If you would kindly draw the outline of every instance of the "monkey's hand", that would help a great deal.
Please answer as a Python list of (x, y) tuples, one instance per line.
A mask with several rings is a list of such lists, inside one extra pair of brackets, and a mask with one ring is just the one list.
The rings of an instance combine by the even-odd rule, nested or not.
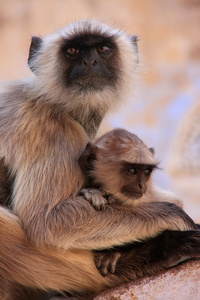
[(105, 276), (109, 273), (114, 274), (115, 272), (116, 266), (118, 261), (121, 256), (121, 254), (120, 252), (113, 249), (108, 250), (94, 251), (95, 257), (95, 263), (97, 268), (102, 275)]
[(84, 196), (85, 199), (90, 202), (93, 207), (97, 210), (104, 210), (108, 201), (104, 196), (106, 196), (106, 193), (97, 189), (93, 188), (89, 188), (87, 189), (83, 189), (80, 191), (80, 195)]
[(165, 262), (165, 266), (168, 268), (176, 265), (185, 260), (192, 258), (199, 257), (199, 247), (200, 243), (199, 241), (200, 235), (200, 231), (198, 230), (180, 231), (173, 231), (167, 230), (157, 237), (158, 244), (160, 245), (160, 254), (159, 252), (160, 257), (163, 256), (163, 262)]

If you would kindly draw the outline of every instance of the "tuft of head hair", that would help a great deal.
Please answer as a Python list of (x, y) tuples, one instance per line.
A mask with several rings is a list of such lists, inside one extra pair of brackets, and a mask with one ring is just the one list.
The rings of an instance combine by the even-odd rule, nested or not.
[(106, 160), (106, 157), (108, 157), (109, 161), (115, 160), (120, 161), (126, 161), (130, 163), (140, 164), (153, 165), (157, 165), (158, 163), (154, 157), (154, 151), (146, 146), (142, 140), (138, 138), (138, 136), (124, 129), (114, 129), (101, 137), (95, 142), (101, 150), (102, 159)]

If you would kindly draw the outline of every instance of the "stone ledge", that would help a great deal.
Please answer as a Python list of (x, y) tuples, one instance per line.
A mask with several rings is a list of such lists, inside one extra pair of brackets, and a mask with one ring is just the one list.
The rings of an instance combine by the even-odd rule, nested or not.
[(98, 295), (94, 300), (166, 300), (196, 300), (200, 299), (200, 260), (191, 260), (174, 267), (167, 271), (157, 276), (145, 278), (136, 281), (121, 285), (115, 289), (111, 289)]

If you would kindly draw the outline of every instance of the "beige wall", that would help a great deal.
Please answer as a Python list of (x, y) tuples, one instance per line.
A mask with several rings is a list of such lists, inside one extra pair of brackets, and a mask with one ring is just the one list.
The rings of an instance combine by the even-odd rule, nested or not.
[(121, 27), (125, 29), (131, 34), (138, 34), (140, 38), (139, 44), (147, 66), (151, 71), (148, 76), (150, 81), (155, 83), (161, 74), (156, 70), (158, 63), (161, 67), (166, 64), (184, 64), (192, 60), (200, 60), (200, 54), (199, 27), (200, 6), (184, 5), (179, 6), (179, 3), (191, 3), (196, 1), (151, 0), (136, 1), (126, 0), (39, 0), (0, 0), (0, 79), (7, 79), (21, 77), (26, 74), (25, 61), (30, 40), (30, 35), (42, 35), (47, 34), (71, 22), (81, 18), (90, 18), (99, 19)]

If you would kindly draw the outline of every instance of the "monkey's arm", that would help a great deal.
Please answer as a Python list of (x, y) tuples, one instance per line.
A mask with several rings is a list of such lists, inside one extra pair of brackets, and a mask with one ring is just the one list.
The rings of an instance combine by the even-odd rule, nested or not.
[[(96, 249), (107, 248), (111, 246), (122, 244), (132, 241), (138, 241), (147, 239), (147, 238), (156, 236), (161, 232), (167, 229), (176, 230), (196, 229), (196, 226), (192, 220), (188, 217), (184, 211), (173, 204), (169, 203), (145, 203), (133, 209), (127, 209), (113, 204), (107, 207), (105, 211), (101, 212), (96, 212), (90, 205), (90, 210), (87, 202), (77, 198), (77, 203), (74, 202), (70, 204), (77, 211), (74, 215), (75, 224), (78, 224), (78, 228), (81, 228), (80, 232), (73, 235), (74, 239), (71, 245), (76, 248)], [(89, 222), (90, 230), (87, 231), (87, 223)], [(77, 212), (81, 209), (81, 214)]]
[[(89, 203), (82, 198), (77, 198), (74, 200), (69, 200), (58, 208), (59, 211), (65, 211), (64, 215), (68, 216), (68, 225), (71, 231), (69, 237), (67, 230), (63, 232), (64, 237), (67, 237), (71, 242), (71, 247), (85, 249), (98, 249), (111, 247), (115, 245), (120, 245), (128, 242), (144, 240), (147, 238), (156, 236), (161, 232), (167, 229), (176, 230), (181, 230), (196, 229), (196, 225), (194, 223), (186, 214), (182, 209), (171, 203), (164, 202), (144, 203), (132, 209), (123, 207), (119, 205), (113, 204), (107, 207), (105, 211), (99, 212), (94, 210)], [(73, 220), (70, 223), (69, 220)]]
[[(178, 230), (184, 230), (196, 228), (192, 220), (188, 218), (184, 212), (173, 204), (169, 203), (144, 203), (133, 208), (127, 208), (113, 204), (108, 206), (106, 210), (101, 212), (95, 211), (91, 205), (82, 197), (71, 198), (61, 201), (54, 206), (50, 201), (49, 205), (39, 205), (36, 197), (35, 202), (37, 206), (33, 205), (29, 205), (28, 210), (26, 201), (21, 203), (25, 206), (20, 212), (22, 221), (29, 238), (37, 244), (42, 245), (46, 244), (55, 246), (66, 249), (70, 247), (81, 249), (98, 249), (110, 247), (155, 236), (159, 233), (167, 229)], [(32, 196), (27, 194), (30, 189), (28, 186), (29, 181), (25, 182), (21, 182), (21, 186), (27, 184), (26, 193), (27, 200)], [(48, 190), (49, 195), (53, 194), (53, 189), (50, 194)], [(39, 207), (39, 211), (35, 208)]]

